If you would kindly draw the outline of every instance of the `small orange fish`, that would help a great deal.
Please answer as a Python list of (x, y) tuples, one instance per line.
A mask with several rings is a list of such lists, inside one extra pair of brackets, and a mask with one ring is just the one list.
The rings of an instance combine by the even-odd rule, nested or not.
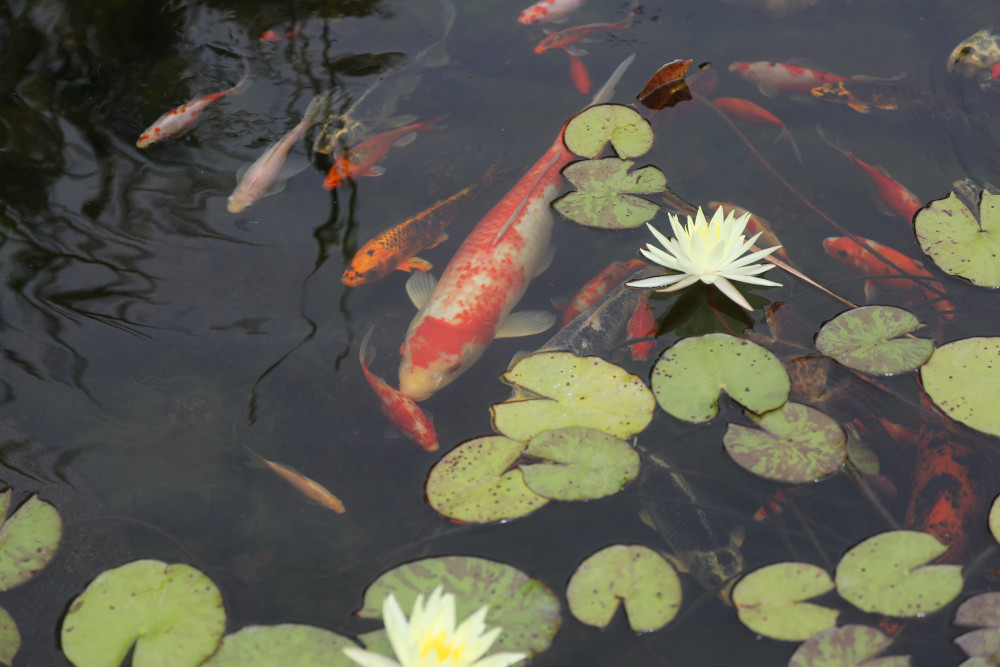
[(628, 339), (644, 339), (651, 338), (651, 340), (641, 340), (630, 345), (630, 353), (633, 361), (646, 361), (656, 348), (656, 338), (659, 328), (647, 299), (648, 292), (643, 291), (639, 302), (636, 306), (626, 326), (626, 334)]
[(644, 267), (645, 263), (640, 260), (631, 260), (627, 262), (613, 262), (600, 273), (589, 281), (578, 291), (564, 311), (562, 324), (563, 328), (578, 315), (605, 296), (610, 290), (616, 287), (628, 276), (635, 271)]
[(289, 24), (282, 30), (269, 29), (260, 35), (259, 42), (270, 42), (288, 40), (301, 36), (301, 31), (293, 25)]
[(274, 472), (308, 498), (329, 509), (339, 514), (345, 513), (345, 508), (341, 501), (328, 490), (317, 482), (299, 473), (289, 466), (268, 460), (247, 447), (248, 451), (268, 468)]
[(548, 50), (556, 48), (563, 48), (573, 55), (585, 55), (585, 51), (573, 45), (594, 32), (607, 32), (624, 29), (630, 27), (634, 20), (634, 15), (638, 7), (637, 3), (627, 16), (618, 22), (610, 23), (596, 23), (571, 27), (548, 35), (533, 49), (536, 54), (541, 54)]
[[(769, 222), (759, 216), (751, 213), (746, 225), (747, 237), (760, 233), (757, 246), (763, 248), (781, 246), (774, 254), (780, 257), (786, 261), (790, 261), (783, 245), (773, 231)], [(728, 216), (731, 211), (736, 218), (748, 213), (747, 209), (734, 204), (726, 202), (710, 201), (709, 208), (713, 209), (722, 208), (724, 214)]]
[(591, 86), (591, 81), (589, 73), (581, 58), (574, 54), (569, 53), (570, 67), (570, 78), (575, 87), (581, 94), (585, 94), (589, 93)]
[(539, 0), (528, 8), (522, 11), (518, 18), (519, 22), (524, 25), (553, 22), (559, 23), (567, 20), (568, 15), (584, 4), (585, 0)]
[(381, 410), (390, 420), (397, 427), (409, 438), (429, 452), (437, 451), (438, 447), (437, 435), (433, 425), (425, 414), (412, 399), (389, 385), (382, 379), (369, 371), (369, 365), (374, 358), (375, 352), (373, 348), (369, 350), (369, 342), (374, 326), (366, 334), (360, 346), (359, 355), (364, 376), (380, 401)]
[(324, 189), (331, 190), (348, 180), (354, 180), (360, 176), (378, 176), (384, 173), (384, 168), (377, 165), (389, 152), (394, 145), (405, 145), (409, 140), (409, 135), (421, 131), (429, 131), (440, 129), (430, 126), (442, 120), (447, 116), (443, 115), (430, 120), (401, 127), (375, 136), (350, 149), (338, 158), (330, 168), (323, 185)]
[(722, 97), (712, 100), (713, 104), (724, 112), (741, 120), (760, 125), (769, 125), (779, 128), (780, 132), (774, 143), (784, 140), (788, 141), (799, 163), (802, 164), (802, 159), (797, 145), (788, 129), (780, 119), (771, 112), (756, 104), (745, 99), (732, 97)]

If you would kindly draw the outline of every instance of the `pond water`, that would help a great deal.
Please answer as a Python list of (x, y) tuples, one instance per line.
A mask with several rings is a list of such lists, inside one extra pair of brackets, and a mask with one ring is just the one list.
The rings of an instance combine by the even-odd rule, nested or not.
[[(666, 547), (639, 519), (636, 490), (591, 503), (557, 504), (503, 525), (454, 525), (424, 503), (425, 476), (440, 455), (464, 440), (492, 432), (488, 407), (510, 396), (498, 377), (516, 352), (539, 346), (548, 336), (497, 341), (463, 377), (422, 404), (435, 418), (442, 450), (430, 455), (406, 439), (393, 438), (357, 362), (359, 341), (374, 324), (375, 372), (395, 384), (399, 345), (414, 312), (405, 292), (403, 271), (358, 288), (344, 287), (339, 277), (361, 242), (473, 182), (503, 154), (513, 171), (471, 202), (450, 229), (451, 240), (423, 253), (439, 274), (466, 233), (550, 144), (564, 121), (590, 99), (574, 89), (564, 51), (532, 52), (545, 33), (515, 20), (522, 7), (512, 2), (456, 2), (458, 16), (446, 42), (450, 64), (429, 70), (393, 113), (423, 120), (448, 113), (442, 128), (392, 150), (382, 163), (387, 173), (325, 191), (320, 168), (305, 168), (283, 190), (234, 215), (225, 208), (238, 170), (296, 124), (312, 95), (327, 89), (356, 98), (384, 71), (400, 66), (441, 35), (441, 6), (436, 0), (311, 2), (110, 2), (9, 0), (0, 9), (0, 419), (51, 454), (54, 484), (67, 477), (102, 506), (88, 518), (119, 531), (122, 558), (77, 564), (83, 583), (104, 568), (136, 557), (188, 562), (207, 572), (224, 590), (231, 630), (250, 623), (303, 622), (354, 635), (378, 625), (353, 617), (367, 584), (389, 567), (432, 554), (478, 555), (511, 564), (546, 583), (562, 600), (567, 578), (584, 557), (613, 542)], [(867, 162), (882, 165), (924, 202), (946, 196), (957, 178), (1000, 185), (995, 93), (944, 71), (948, 54), (964, 37), (1000, 21), (1000, 10), (988, 0), (887, 2), (826, 0), (786, 17), (733, 3), (643, 1), (632, 28), (596, 36), (582, 59), (597, 87), (627, 54), (638, 54), (613, 100), (629, 104), (658, 66), (677, 57), (712, 63), (719, 79), (712, 96), (744, 97), (781, 117), (803, 153), (801, 166), (774, 127), (736, 123), (762, 157), (814, 206), (856, 233), (920, 258), (910, 225), (878, 211), (868, 177), (818, 136), (816, 126)], [(748, 532), (744, 548), (748, 569), (779, 560), (803, 559), (831, 569), (849, 545), (887, 527), (846, 479), (827, 480), (800, 498), (802, 516), (755, 523), (750, 516), (777, 487), (737, 469), (720, 448), (725, 422), (743, 418), (729, 402), (709, 427), (686, 426), (660, 412), (638, 441), (646, 447), (665, 447), (697, 480), (708, 509)], [(841, 234), (776, 179), (720, 117), (703, 108), (658, 123), (655, 147), (640, 161), (661, 167), (673, 192), (691, 202), (733, 201), (769, 219), (797, 267), (857, 304), (864, 302), (863, 281), (824, 254), (821, 241)], [(662, 631), (636, 637), (620, 615), (604, 632), (580, 624), (565, 611), (562, 631), (537, 665), (784, 665), (795, 645), (760, 638), (737, 622), (733, 611), (686, 576), (683, 615)], [(844, 105), (765, 97), (726, 69), (732, 61), (795, 60), (824, 71), (897, 78), (918, 94), (905, 109), (862, 114)], [(630, 259), (649, 238), (645, 229), (610, 233), (556, 220), (554, 264), (532, 283), (521, 308), (550, 308), (614, 260)], [(938, 342), (1000, 331), (994, 293), (946, 279), (956, 316), (945, 323), (926, 302), (910, 304)], [(911, 374), (883, 381), (884, 389), (855, 382), (824, 406), (842, 422), (874, 413), (912, 424), (920, 418)], [(209, 107), (193, 129), (181, 138), (139, 150), (134, 141), (156, 117), (185, 100), (233, 85), (246, 60), (252, 86)], [(755, 305), (787, 300), (802, 314), (804, 342), (844, 306), (794, 278), (769, 273), (785, 287), (756, 291)], [(912, 653), (923, 666), (958, 663), (950, 610), (903, 634), (893, 653)], [(334, 491), (348, 508), (342, 516), (310, 503), (269, 471), (251, 465), (247, 448), (306, 473)], [(888, 507), (901, 520), (911, 491), (912, 454), (889, 446), (878, 455), (900, 494)], [(20, 664), (62, 664), (54, 625), (27, 630)], [(686, 330), (672, 297), (651, 301), (661, 322), (660, 351)], [(617, 21), (631, 3), (590, 1), (573, 16), (573, 23)], [(984, 521), (971, 522), (967, 562), (991, 545)], [(993, 439), (971, 435), (986, 471), (993, 471)], [(70, 552), (86, 523), (69, 523), (63, 549)], [(290, 39), (261, 42), (262, 32), (295, 28)], [(7, 446), (0, 479), (17, 487)], [(623, 364), (647, 380), (653, 360)], [(755, 331), (767, 333), (760, 307), (751, 316)], [(933, 105), (946, 98), (960, 114), (942, 114)], [(80, 589), (46, 603), (61, 610)], [(990, 588), (981, 572), (966, 590)], [(828, 387), (850, 377), (834, 368)]]

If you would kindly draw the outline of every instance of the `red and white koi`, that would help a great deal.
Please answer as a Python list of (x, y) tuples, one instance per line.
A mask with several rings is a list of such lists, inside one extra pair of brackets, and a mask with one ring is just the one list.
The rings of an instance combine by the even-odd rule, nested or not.
[(793, 64), (764, 61), (742, 61), (733, 63), (729, 67), (729, 71), (736, 75), (757, 85), (761, 93), (769, 98), (781, 93), (804, 93), (808, 96), (812, 88), (825, 83), (850, 80), (852, 77), (814, 70)]
[(745, 99), (732, 97), (722, 97), (712, 100), (713, 104), (724, 112), (738, 119), (759, 125), (768, 125), (779, 128), (780, 132), (774, 143), (784, 140), (788, 141), (799, 163), (802, 164), (802, 159), (797, 145), (788, 129), (780, 119), (771, 112), (756, 104)]
[(576, 44), (590, 35), (597, 32), (607, 32), (625, 29), (632, 25), (638, 5), (636, 4), (627, 16), (619, 21), (611, 23), (596, 23), (571, 27), (548, 35), (533, 49), (536, 54), (541, 54), (550, 49), (561, 48), (573, 55), (585, 55), (586, 51), (579, 48)]
[[(534, 277), (544, 269), (550, 256), (548, 249), (553, 222), (550, 204), (563, 186), (561, 171), (575, 156), (564, 147), (561, 129), (553, 144), (505, 196), (480, 221), (460, 247), (435, 286), (428, 290), (408, 290), (420, 310), (410, 325), (401, 348), (402, 359), (399, 371), (399, 385), (402, 393), (416, 400), (423, 400), (454, 380), (477, 360), (495, 337), (537, 333), (550, 327), (555, 319), (548, 313), (509, 316)], [(616, 70), (591, 103), (598, 104), (610, 98), (615, 85), (635, 56), (630, 56)], [(408, 283), (423, 281), (428, 274), (421, 273), (412, 275)]]
[(596, 303), (635, 271), (643, 268), (646, 264), (641, 260), (636, 259), (625, 262), (618, 261), (612, 263), (590, 280), (576, 293), (563, 313), (562, 326), (564, 327), (578, 315)]
[(369, 347), (369, 341), (374, 328), (372, 326), (363, 338), (359, 351), (359, 356), (364, 376), (380, 401), (380, 408), (387, 418), (409, 438), (429, 452), (437, 451), (438, 441), (436, 431), (430, 420), (412, 399), (389, 385), (382, 379), (370, 372), (369, 366), (375, 355), (375, 349)]
[(250, 70), (248, 61), (244, 60), (244, 72), (240, 80), (230, 88), (198, 98), (193, 98), (181, 105), (165, 113), (144, 131), (136, 142), (136, 146), (141, 149), (153, 144), (177, 137), (188, 129), (199, 119), (202, 112), (211, 104), (228, 95), (234, 94), (241, 91), (248, 80)]
[(519, 23), (526, 25), (553, 22), (558, 23), (568, 20), (568, 15), (583, 5), (586, 0), (540, 0), (522, 11), (518, 18)]

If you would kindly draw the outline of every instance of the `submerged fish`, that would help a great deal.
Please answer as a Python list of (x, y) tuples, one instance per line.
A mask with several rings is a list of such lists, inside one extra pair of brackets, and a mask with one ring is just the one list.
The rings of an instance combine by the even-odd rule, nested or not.
[(596, 276), (588, 281), (574, 296), (563, 313), (562, 325), (565, 326), (579, 314), (597, 302), (610, 291), (619, 285), (625, 277), (634, 272), (647, 266), (642, 260), (630, 260), (626, 262), (617, 261), (610, 264)]
[(341, 501), (322, 485), (296, 471), (292, 467), (266, 459), (247, 447), (248, 451), (265, 466), (274, 472), (308, 498), (329, 509), (339, 514), (345, 513), (345, 508)]
[(528, 25), (537, 23), (562, 22), (567, 21), (568, 15), (583, 5), (586, 0), (539, 0), (519, 14), (518, 20), (521, 24)]
[(571, 27), (548, 35), (533, 49), (535, 53), (540, 54), (554, 48), (563, 48), (570, 54), (579, 56), (587, 53), (575, 44), (595, 32), (607, 32), (629, 28), (634, 20), (634, 15), (638, 7), (636, 2), (627, 16), (619, 21), (611, 23), (596, 23)]
[(779, 128), (780, 132), (775, 141), (776, 144), (784, 139), (788, 141), (799, 163), (802, 164), (802, 159), (797, 145), (789, 130), (777, 116), (760, 106), (746, 99), (731, 97), (721, 97), (712, 100), (713, 104), (726, 113), (742, 120), (760, 125), (768, 125)]
[(905, 109), (926, 112), (934, 117), (949, 120), (967, 120), (966, 114), (946, 96), (927, 94), (893, 81), (883, 80), (851, 80), (826, 83), (811, 89), (810, 94), (818, 100), (843, 104), (860, 113), (870, 113), (873, 109), (888, 111)]
[(853, 77), (814, 70), (793, 64), (762, 61), (751, 62), (743, 61), (732, 63), (729, 67), (729, 71), (736, 75), (757, 85), (761, 93), (767, 97), (772, 97), (780, 93), (807, 93), (815, 87), (824, 83), (849, 80)]

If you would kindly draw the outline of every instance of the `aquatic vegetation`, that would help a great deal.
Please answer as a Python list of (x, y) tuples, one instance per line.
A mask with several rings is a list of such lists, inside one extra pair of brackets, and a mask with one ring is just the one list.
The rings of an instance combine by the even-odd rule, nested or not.
[(929, 359), (934, 349), (933, 340), (911, 337), (899, 338), (923, 326), (912, 313), (901, 308), (889, 306), (869, 306), (846, 311), (823, 325), (816, 339), (817, 350), (844, 365), (866, 373), (880, 375), (892, 375), (916, 369)]
[(298, 624), (279, 624), (275, 625), (250, 625), (224, 637), (217, 651), (206, 661), (202, 663), (203, 667), (251, 667), (257, 665), (294, 665), (303, 667), (320, 666), (349, 667), (350, 663), (341, 651), (345, 647), (356, 647), (355, 643), (346, 637), (322, 628)]
[(804, 641), (816, 634), (835, 626), (840, 611), (804, 601), (824, 594), (834, 589), (835, 585), (828, 573), (820, 567), (806, 563), (788, 562), (771, 564), (753, 571), (740, 580), (733, 589), (732, 596), (740, 621), (754, 632), (776, 639), (787, 641)]
[(956, 609), (954, 623), (961, 626), (978, 628), (955, 638), (955, 643), (971, 658), (981, 657), (985, 662), (993, 662), (1000, 636), (1000, 592), (987, 592), (968, 598)]
[(594, 429), (576, 427), (543, 431), (530, 440), (523, 454), (542, 461), (536, 464), (520, 466), (526, 486), (536, 493), (551, 499), (568, 501), (596, 499), (617, 493), (638, 475), (640, 462), (638, 454), (629, 443), (614, 436)]
[(592, 159), (601, 154), (609, 141), (619, 158), (639, 157), (649, 151), (653, 144), (654, 136), (648, 120), (631, 107), (615, 104), (604, 104), (590, 107), (574, 117), (568, 122), (564, 135), (564, 141), (568, 149), (580, 156)]
[(666, 178), (660, 170), (650, 165), (631, 172), (633, 162), (612, 157), (596, 160), (589, 160), (573, 163), (564, 169), (563, 176), (579, 189), (565, 195), (554, 202), (553, 207), (564, 216), (575, 222), (594, 227), (610, 229), (632, 228), (653, 219), (660, 206), (635, 195), (661, 192), (666, 189)]
[(788, 663), (788, 667), (838, 667), (846, 665), (879, 665), (879, 667), (909, 667), (911, 664), (909, 656), (887, 656), (869, 661), (893, 643), (893, 638), (875, 628), (863, 625), (851, 624), (840, 627), (832, 628), (814, 635), (797, 648)]
[(929, 361), (920, 368), (920, 376), (924, 389), (937, 406), (953, 419), (985, 433), (1000, 435), (1000, 416), (997, 412), (994, 388), (1000, 378), (1000, 372), (995, 363), (1000, 350), (1000, 337), (973, 337), (954, 341), (936, 348)]
[(1000, 264), (996, 261), (1000, 250), (1000, 191), (989, 190), (978, 192), (978, 201), (968, 203), (954, 191), (945, 198), (933, 201), (918, 212), (914, 220), (914, 229), (921, 248), (935, 264), (945, 272), (965, 279), (977, 286), (995, 288), (1000, 286)]

